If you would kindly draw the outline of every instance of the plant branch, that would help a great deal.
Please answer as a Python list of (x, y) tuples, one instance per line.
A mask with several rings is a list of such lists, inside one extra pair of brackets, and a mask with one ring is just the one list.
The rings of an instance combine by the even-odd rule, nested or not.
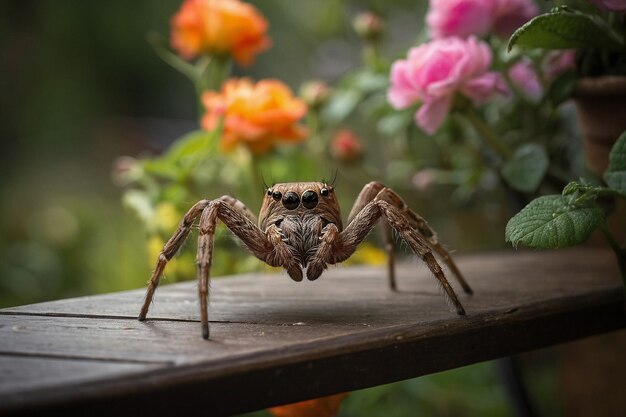
[(150, 44), (157, 55), (166, 63), (187, 77), (193, 82), (196, 83), (199, 75), (197, 68), (192, 64), (184, 60), (174, 53), (169, 50), (167, 40), (161, 35), (155, 32), (150, 32), (146, 35), (146, 39)]
[(605, 220), (600, 227), (600, 229), (604, 235), (609, 245), (614, 252), (620, 269), (620, 274), (624, 284), (624, 291), (626, 291), (626, 250), (620, 246), (608, 229), (606, 222)]
[(195, 86), (197, 95), (198, 111), (199, 120), (201, 120), (206, 110), (202, 102), (202, 95), (206, 90), (216, 91), (220, 90), (223, 83), (229, 76), (231, 72), (231, 60), (227, 56), (217, 55), (206, 55), (198, 59), (196, 65), (199, 70), (199, 76), (195, 82)]
[(483, 139), (497, 154), (505, 160), (510, 159), (513, 155), (513, 150), (497, 136), (497, 135), (478, 115), (473, 108), (467, 107), (464, 111), (465, 116)]

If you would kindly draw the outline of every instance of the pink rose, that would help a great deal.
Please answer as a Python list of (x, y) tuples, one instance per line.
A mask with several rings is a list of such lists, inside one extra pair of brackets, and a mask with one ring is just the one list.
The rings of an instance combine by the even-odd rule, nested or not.
[(465, 38), (471, 35), (482, 35), (487, 33), (491, 28), (496, 8), (496, 0), (430, 0), (430, 5), (426, 18), (426, 22), (432, 38), (442, 38), (452, 36), (456, 36)]
[(539, 101), (543, 94), (543, 87), (535, 70), (533, 67), (532, 62), (528, 59), (522, 59), (516, 63), (509, 69), (508, 74), (511, 81), (524, 95), (534, 101)]
[(489, 71), (492, 58), (491, 51), (487, 44), (472, 36), (467, 39), (455, 37), (434, 40), (409, 50), (407, 60), (399, 60), (394, 63), (391, 70), (391, 85), (388, 91), (388, 100), (395, 109), (407, 108), (418, 102), (423, 103), (415, 115), (416, 122), (425, 132), (432, 134), (437, 130), (451, 109), (455, 94), (460, 94), (470, 99), (476, 104), (484, 103), (495, 93), (508, 95), (508, 89), (501, 74)]
[(622, 0), (590, 0), (590, 2), (600, 9), (605, 10), (616, 12), (626, 12), (626, 1)]
[(518, 28), (538, 14), (539, 10), (535, 3), (531, 0), (496, 0), (497, 5), (493, 27), (493, 32), (500, 37), (507, 38)]
[(465, 38), (471, 35), (483, 35), (492, 32), (501, 37), (508, 37), (519, 27), (538, 13), (538, 9), (532, 0), (431, 0), (426, 20), (432, 38), (439, 38), (453, 36), (457, 36)]

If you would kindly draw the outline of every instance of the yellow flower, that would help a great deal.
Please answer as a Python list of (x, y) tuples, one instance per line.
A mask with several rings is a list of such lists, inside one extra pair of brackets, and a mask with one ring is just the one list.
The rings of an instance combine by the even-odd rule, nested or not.
[[(189, 279), (194, 277), (196, 272), (195, 269), (196, 265), (193, 259), (193, 254), (186, 253), (173, 258), (168, 262), (164, 276), (172, 278), (170, 282), (175, 281), (181, 278)], [(148, 260), (150, 264), (155, 263), (165, 243), (165, 241), (157, 234), (150, 236), (147, 242), (147, 248)]]
[(173, 233), (177, 226), (182, 216), (180, 214), (173, 203), (169, 202), (162, 202), (156, 205), (155, 212), (155, 223), (158, 230), (165, 233)]
[(202, 53), (225, 55), (230, 55), (241, 65), (250, 65), (257, 54), (269, 48), (271, 42), (266, 33), (268, 25), (267, 21), (252, 5), (236, 0), (185, 0), (178, 12), (174, 15), (171, 21), (171, 45), (183, 58), (190, 59)]
[(369, 265), (378, 266), (386, 264), (388, 257), (387, 252), (369, 243), (364, 243), (358, 248), (351, 258), (348, 259), (344, 264), (352, 265), (359, 264), (365, 264)]
[(222, 149), (226, 151), (232, 150), (238, 145), (243, 145), (249, 148), (253, 153), (264, 153), (270, 150), (278, 141), (293, 142), (302, 140), (306, 134), (306, 130), (297, 123), (306, 113), (307, 107), (303, 100), (294, 97), (292, 92), (285, 84), (278, 80), (262, 80), (256, 83), (247, 78), (226, 80), (220, 92), (207, 91), (203, 94), (202, 99), (206, 112), (202, 120), (202, 127), (207, 130), (214, 130), (223, 120), (223, 131), (221, 145)]
[[(159, 235), (153, 235), (149, 237), (147, 244), (147, 249), (148, 259), (150, 263), (156, 262), (163, 247), (165, 242)], [(168, 272), (173, 272), (175, 269), (177, 261), (173, 258), (167, 265)]]

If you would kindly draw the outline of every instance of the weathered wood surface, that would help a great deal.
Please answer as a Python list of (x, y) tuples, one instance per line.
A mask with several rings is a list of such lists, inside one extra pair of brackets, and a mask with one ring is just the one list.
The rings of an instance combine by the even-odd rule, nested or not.
[(139, 412), (155, 415), (225, 415), (395, 381), (509, 355), (626, 326), (623, 291), (611, 252), (589, 249), (545, 252), (510, 252), (457, 256), (459, 266), (476, 292), (474, 296), (460, 295), (468, 316), (460, 317), (450, 310), (427, 268), (414, 262), (402, 265), (398, 270), (399, 292), (389, 292), (383, 268), (359, 267), (330, 269), (318, 281), (294, 283), (285, 274), (249, 275), (213, 280), (210, 306), (211, 341), (201, 339), (196, 284), (192, 282), (161, 286), (145, 323), (136, 320), (145, 289), (23, 306), (0, 310), (0, 415), (20, 415), (59, 412), (69, 415), (135, 415)]

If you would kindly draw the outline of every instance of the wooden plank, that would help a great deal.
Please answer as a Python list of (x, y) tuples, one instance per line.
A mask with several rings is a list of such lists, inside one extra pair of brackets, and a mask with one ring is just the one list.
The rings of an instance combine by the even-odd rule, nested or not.
[(225, 415), (346, 390), (361, 388), (504, 356), (626, 326), (621, 285), (612, 255), (605, 251), (577, 250), (569, 251), (484, 254), (460, 257), (457, 262), (476, 291), (474, 297), (461, 296), (469, 315), (461, 318), (450, 311), (428, 271), (410, 262), (399, 269), (400, 293), (388, 291), (383, 268), (337, 268), (327, 272), (318, 282), (293, 283), (285, 275), (249, 275), (213, 281), (211, 308), (212, 341), (200, 339), (195, 282), (160, 287), (148, 322), (140, 323), (134, 319), (143, 297), (143, 290), (66, 300), (0, 310), (0, 358), (20, 354), (40, 358), (116, 364), (125, 363), (154, 368), (131, 370), (121, 379), (94, 371), (87, 384), (69, 382), (20, 388), (19, 395), (0, 395), (0, 414), (31, 413), (54, 411), (73, 414), (87, 406), (95, 414), (148, 412), (158, 415), (194, 411), (200, 406), (210, 409), (213, 415)]
[[(293, 282), (284, 273), (269, 275), (250, 274), (229, 278), (214, 278), (211, 291), (210, 320), (215, 322), (271, 323), (279, 325), (302, 322), (323, 323), (340, 320), (347, 324), (385, 320), (393, 323), (406, 318), (407, 310), (415, 312), (415, 318), (431, 319), (430, 314), (445, 314), (448, 310), (433, 277), (423, 265), (412, 262), (398, 267), (399, 292), (389, 292), (384, 268), (361, 267), (345, 268), (332, 268), (316, 282)], [(473, 297), (460, 296), (467, 310), (481, 310), (510, 305), (512, 301), (543, 300), (569, 295), (583, 294), (590, 290), (607, 287), (606, 279), (616, 286), (620, 283), (612, 253), (597, 249), (588, 256), (576, 256), (577, 251), (529, 252), (495, 254), (460, 257), (464, 272), (477, 294)], [(135, 290), (98, 296), (96, 303), (91, 296), (4, 309), (2, 313), (23, 313), (135, 318), (143, 300), (145, 289)], [(148, 317), (152, 319), (198, 321), (199, 311), (194, 282), (187, 282), (162, 286), (157, 292)], [(394, 305), (381, 315), (376, 314), (380, 305), (387, 307), (390, 302)], [(597, 279), (597, 271), (601, 271), (607, 278)]]
[[(158, 321), (139, 322), (135, 319), (105, 319), (19, 315), (0, 315), (0, 354), (22, 354), (97, 360), (126, 361), (136, 363), (147, 363), (182, 364), (206, 361), (216, 364), (226, 361), (232, 362), (239, 357), (273, 350), (286, 346), (294, 347), (303, 342), (310, 343), (358, 333), (359, 326), (328, 325), (324, 326), (291, 326), (287, 325), (273, 326), (244, 323), (216, 323), (211, 327), (212, 337), (208, 342), (201, 338), (198, 324), (194, 322)], [(364, 331), (366, 326), (360, 326)]]
[(80, 360), (57, 358), (33, 357), (26, 355), (10, 355), (2, 354), (0, 358), (0, 397), (27, 395), (31, 391), (57, 385), (79, 385), (86, 382), (91, 382), (95, 378), (123, 378), (127, 375), (159, 368), (165, 365), (101, 361)]

